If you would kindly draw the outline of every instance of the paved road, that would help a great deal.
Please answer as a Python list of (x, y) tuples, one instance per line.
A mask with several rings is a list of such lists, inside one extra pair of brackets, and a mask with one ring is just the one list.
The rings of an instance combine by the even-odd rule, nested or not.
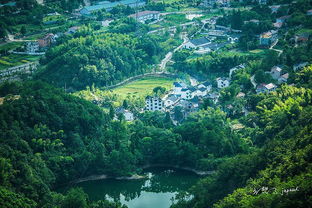
[(183, 43), (173, 50), (173, 52), (171, 52), (171, 51), (167, 53), (165, 57), (161, 62), (159, 65), (160, 72), (161, 70), (163, 73), (164, 69), (165, 71), (166, 65), (171, 59), (173, 55), (173, 53), (174, 53), (182, 48), (188, 41), (187, 35), (185, 34), (186, 35), (182, 35)]
[(275, 49), (274, 48), (277, 44), (279, 40), (278, 39), (271, 45), (272, 46), (268, 49), (276, 51), (277, 53), (278, 51), (278, 56), (280, 56), (283, 52), (283, 50)]

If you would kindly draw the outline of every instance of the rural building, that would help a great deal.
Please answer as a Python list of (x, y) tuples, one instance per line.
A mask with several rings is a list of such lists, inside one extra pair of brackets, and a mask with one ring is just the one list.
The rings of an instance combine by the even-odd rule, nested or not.
[(182, 89), (187, 87), (186, 84), (185, 84), (181, 82), (174, 82), (173, 85), (173, 90), (174, 94), (180, 94)]
[(122, 107), (120, 107), (115, 110), (116, 111), (116, 115), (121, 114), (123, 115), (126, 121), (133, 121), (134, 119), (134, 114), (130, 111)]
[(306, 14), (310, 16), (312, 15), (312, 9), (308, 10)]
[(210, 43), (210, 41), (205, 37), (201, 37), (203, 38), (193, 39), (191, 40), (186, 43), (184, 47), (188, 49), (190, 48), (199, 49), (197, 48), (202, 48)]
[(217, 87), (220, 88), (224, 88), (229, 86), (230, 84), (230, 80), (226, 78), (220, 78), (220, 77), (216, 79), (217, 83)]
[(145, 99), (145, 110), (150, 111), (162, 111), (164, 106), (164, 104), (161, 98), (154, 96), (147, 96)]
[(139, 12), (135, 14), (129, 15), (129, 17), (131, 17), (135, 19), (139, 22), (144, 23), (148, 20), (159, 20), (160, 14), (160, 12), (156, 11), (143, 11)]
[(272, 78), (276, 80), (280, 77), (282, 72), (282, 68), (279, 66), (275, 66), (271, 68), (271, 74)]
[(55, 43), (55, 37), (53, 33), (50, 33), (48, 34), (42, 38), (40, 39), (38, 39), (39, 45), (41, 48), (49, 47), (54, 41)]
[(38, 41), (30, 41), (25, 43), (25, 48), (27, 53), (34, 53), (38, 51), (39, 51), (39, 45)]
[(268, 83), (270, 84), (261, 84), (257, 87), (256, 91), (259, 95), (259, 93), (264, 93), (271, 92), (276, 90), (277, 86), (272, 83)]
[(260, 45), (266, 47), (268, 47), (272, 45), (277, 39), (277, 32), (276, 30), (272, 30), (261, 34), (260, 37)]
[(289, 73), (285, 73), (287, 74), (284, 74), (278, 78), (278, 82), (279, 84), (286, 83), (287, 83), (289, 77)]
[(168, 97), (164, 99), (164, 106), (167, 108), (172, 106), (176, 104), (180, 99), (181, 98), (175, 95), (169, 95)]

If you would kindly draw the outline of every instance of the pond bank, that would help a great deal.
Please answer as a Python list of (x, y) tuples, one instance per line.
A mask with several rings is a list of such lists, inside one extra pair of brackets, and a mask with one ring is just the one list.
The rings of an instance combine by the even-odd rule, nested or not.
[(137, 180), (146, 178), (146, 176), (138, 175), (137, 174), (130, 176), (125, 176), (117, 177), (109, 176), (105, 174), (100, 174), (102, 175), (93, 175), (86, 177), (77, 179), (69, 183), (75, 184), (88, 181), (100, 180), (107, 179), (126, 180)]
[[(123, 176), (117, 177), (111, 176), (104, 174), (100, 174), (102, 175), (93, 175), (81, 178), (75, 180), (70, 182), (71, 184), (75, 184), (88, 181), (100, 180), (107, 179), (126, 180), (137, 180), (144, 179), (148, 176), (138, 175), (137, 174), (130, 176)], [(188, 167), (177, 166), (173, 165), (157, 164), (154, 164), (150, 165), (146, 165), (141, 167), (139, 167), (143, 169), (159, 167), (172, 168), (184, 170), (192, 172), (200, 176), (204, 176), (213, 174), (216, 171), (204, 171), (198, 170)]]
[(192, 172), (200, 176), (210, 175), (214, 173), (216, 171), (207, 171), (197, 170), (193, 168), (181, 166), (174, 165), (158, 164), (150, 164), (152, 165), (147, 165), (140, 167), (143, 169), (158, 167), (161, 167), (172, 168), (184, 170)]

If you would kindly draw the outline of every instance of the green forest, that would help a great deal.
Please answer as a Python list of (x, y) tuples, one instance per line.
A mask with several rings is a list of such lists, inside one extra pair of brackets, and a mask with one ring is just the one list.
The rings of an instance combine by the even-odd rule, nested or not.
[(154, 63), (160, 51), (159, 45), (152, 39), (148, 37), (144, 37), (139, 39), (126, 35), (114, 33), (95, 34), (90, 27), (84, 27), (78, 31), (73, 39), (66, 40), (48, 51), (41, 64), (47, 64), (38, 76), (42, 79), (61, 87), (65, 85), (74, 89), (82, 89), (93, 84), (96, 86), (108, 86), (121, 81), (132, 76), (151, 71), (151, 68), (147, 65)]
[[(122, 120), (112, 121), (112, 113), (105, 113), (98, 107), (89, 102), (73, 96), (42, 82), (33, 82), (5, 84), (0, 87), (0, 95), (5, 97), (4, 103), (0, 106), (1, 126), (1, 198), (2, 207), (14, 207), (18, 197), (18, 206), (29, 207), (37, 206), (42, 207), (65, 206), (76, 197), (83, 201), (76, 207), (97, 207), (94, 203), (89, 202), (81, 190), (73, 190), (64, 196), (52, 191), (57, 185), (71, 181), (85, 175), (104, 172), (111, 175), (131, 175), (139, 172), (142, 165), (164, 163), (198, 168), (206, 170), (219, 170), (213, 175), (204, 179), (191, 189), (195, 199), (187, 202), (181, 200), (175, 207), (204, 207), (208, 204), (218, 207), (245, 207), (275, 204), (282, 207), (286, 204), (292, 207), (306, 207), (311, 195), (310, 165), (311, 157), (311, 112), (312, 92), (310, 88), (312, 67), (308, 67), (297, 75), (297, 87), (285, 86), (275, 93), (256, 95), (250, 98), (250, 105), (256, 111), (240, 120), (247, 127), (240, 131), (231, 131), (230, 122), (222, 111), (208, 107), (190, 117), (182, 125), (174, 127), (164, 114), (156, 112), (144, 113), (142, 119), (130, 124)], [(286, 194), (274, 194), (291, 187), (298, 187), (298, 192)], [(252, 189), (260, 189), (267, 185), (270, 191), (253, 195)], [(101, 204), (105, 202), (93, 202)]]
[[(84, 189), (76, 185), (80, 180), (94, 176), (103, 176), (107, 179), (146, 178), (146, 167), (170, 167), (165, 174), (170, 174), (171, 167), (195, 173), (203, 173), (190, 189), (180, 192), (173, 190), (175, 196), (170, 199), (172, 208), (301, 208), (312, 207), (312, 9), (312, 0), (268, 0), (265, 5), (262, 1), (218, 1), (180, 0), (148, 1), (141, 7), (119, 5), (108, 11), (104, 9), (96, 10), (85, 16), (79, 12), (88, 5), (101, 5), (100, 1), (68, 0), (46, 0), (42, 2), (31, 0), (8, 1), (0, 0), (0, 63), (9, 63), (10, 59), (23, 64), (28, 63), (28, 56), (37, 61), (35, 70), (2, 67), (0, 71), (0, 208), (128, 208), (119, 200), (111, 199), (105, 195), (96, 200)], [(145, 22), (128, 16), (137, 12), (151, 10), (160, 15)], [(168, 100), (176, 103), (161, 110), (148, 110), (148, 95), (162, 107)], [(42, 54), (18, 54), (26, 51), (29, 41), (36, 45)], [(187, 43), (204, 38), (208, 41), (206, 46), (185, 47)], [(175, 94), (179, 84), (184, 91), (197, 94), (191, 98)], [(54, 39), (43, 45), (45, 35), (53, 33)], [(58, 21), (50, 25), (45, 23), (56, 17)], [(270, 39), (270, 44), (261, 44), (261, 39)], [(221, 80), (228, 81), (228, 85), (219, 86)], [(167, 181), (167, 190), (172, 190), (171, 183)], [(140, 194), (143, 189), (137, 185), (136, 190)], [(219, 48), (208, 51), (207, 46)], [(116, 191), (115, 196), (123, 195)]]

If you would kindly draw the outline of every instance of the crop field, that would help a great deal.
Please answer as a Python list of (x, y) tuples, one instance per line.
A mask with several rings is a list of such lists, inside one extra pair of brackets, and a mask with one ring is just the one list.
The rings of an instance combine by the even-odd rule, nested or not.
[(1, 70), (12, 67), (19, 65), (21, 65), (29, 62), (33, 62), (39, 60), (41, 56), (22, 55), (13, 54), (6, 56), (4, 56), (0, 57), (0, 70)]
[(158, 86), (160, 86), (164, 87), (168, 90), (172, 89), (173, 82), (176, 80), (171, 78), (151, 77), (146, 77), (148, 78), (143, 78), (139, 80), (129, 83), (117, 88), (113, 89), (113, 93), (117, 94), (119, 96), (124, 97), (136, 95), (134, 96), (138, 97), (143, 97), (147, 95), (152, 94), (153, 89)]

